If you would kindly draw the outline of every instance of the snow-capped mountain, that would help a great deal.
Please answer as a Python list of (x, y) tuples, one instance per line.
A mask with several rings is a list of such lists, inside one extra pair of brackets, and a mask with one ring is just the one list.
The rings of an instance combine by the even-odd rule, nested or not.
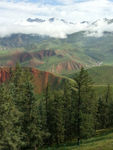
[(30, 22), (36, 22), (41, 23), (46, 21), (46, 20), (38, 18), (32, 19), (33, 18), (28, 18), (27, 21)]
[(104, 33), (113, 33), (113, 19), (109, 19), (105, 18), (90, 22), (91, 21), (85, 21), (77, 22), (73, 20), (72, 22), (65, 20), (61, 18), (56, 18), (52, 17), (54, 18), (45, 18), (47, 19), (41, 18), (31, 18), (20, 20), (16, 21), (18, 22), (10, 23), (7, 27), (6, 23), (4, 27), (1, 23), (0, 29), (1, 27), (0, 33), (0, 37), (3, 37), (8, 36), (12, 34), (16, 34), (20, 33), (27, 34), (39, 35), (52, 37), (57, 38), (67, 38), (67, 35), (70, 35), (74, 33), (80, 32), (84, 32), (84, 34), (85, 36), (100, 37), (104, 35)]
[(55, 17), (46, 19), (36, 18), (32, 19), (34, 18), (29, 18), (28, 17), (27, 22), (32, 22), (30, 23), (34, 22), (41, 23), (47, 22), (52, 23), (57, 22), (61, 22), (65, 24), (75, 24), (73, 22), (69, 22), (63, 19), (53, 18)]

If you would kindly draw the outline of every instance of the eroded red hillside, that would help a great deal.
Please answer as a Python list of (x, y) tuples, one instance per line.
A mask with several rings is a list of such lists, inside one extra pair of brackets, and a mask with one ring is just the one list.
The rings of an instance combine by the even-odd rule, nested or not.
[(67, 59), (64, 58), (67, 57), (68, 53), (67, 54), (65, 50), (43, 50), (39, 51), (31, 52), (29, 50), (28, 52), (22, 51), (16, 51), (10, 55), (5, 55), (4, 57), (0, 57), (1, 63), (0, 61), (0, 66), (7, 66), (11, 67), (15, 66), (16, 63), (20, 63), (23, 66), (34, 68), (41, 68), (43, 70), (49, 71), (49, 72), (61, 74), (65, 72), (75, 71), (80, 69), (80, 68), (84, 66), (84, 65), (79, 63), (77, 59), (73, 59), (70, 55), (70, 57), (69, 59), (65, 58)]
[[(35, 88), (35, 92), (38, 93), (42, 93), (40, 92), (44, 91), (47, 86), (48, 83), (51, 87), (55, 88), (59, 88), (61, 86), (64, 79), (60, 77), (58, 77), (54, 75), (51, 73), (38, 70), (39, 69), (30, 68), (31, 73), (32, 71), (33, 77), (33, 83)], [(2, 83), (8, 80), (10, 80), (10, 74), (11, 76), (10, 72), (10, 68), (6, 67), (1, 67), (0, 70), (0, 83)]]
[(53, 72), (60, 73), (67, 71), (70, 72), (68, 71), (73, 71), (78, 70), (82, 67), (84, 66), (79, 63), (75, 61), (71, 60), (63, 62), (57, 64), (56, 66), (54, 65), (53, 64), (50, 70), (50, 72), (51, 72), (55, 73)]

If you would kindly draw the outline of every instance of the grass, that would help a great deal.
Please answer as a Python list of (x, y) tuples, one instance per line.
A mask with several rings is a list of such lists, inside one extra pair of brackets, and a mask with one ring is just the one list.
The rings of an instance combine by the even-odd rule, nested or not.
[(88, 72), (91, 77), (96, 85), (100, 85), (113, 84), (113, 66), (102, 66), (98, 67), (94, 67), (90, 69), (88, 69)]
[(40, 149), (43, 150), (113, 150), (113, 129), (108, 129), (106, 130), (101, 130), (97, 131), (97, 133), (95, 137), (85, 140), (83, 140), (80, 146), (77, 146), (76, 143), (77, 142), (73, 143), (63, 146), (55, 147), (51, 147)]
[[(86, 70), (88, 71), (88, 72), (93, 81), (95, 86), (100, 86), (103, 85), (101, 86), (109, 85), (107, 84), (113, 85), (113, 66), (109, 65), (104, 65), (102, 66), (93, 67)], [(64, 74), (64, 75), (69, 77), (72, 78), (76, 76), (76, 73), (74, 72), (70, 72), (70, 74)]]

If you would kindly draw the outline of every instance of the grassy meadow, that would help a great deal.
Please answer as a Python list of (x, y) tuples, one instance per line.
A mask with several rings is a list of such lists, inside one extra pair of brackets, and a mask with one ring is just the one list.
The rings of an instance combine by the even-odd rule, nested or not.
[(68, 144), (66, 145), (64, 145), (56, 147), (50, 147), (42, 149), (39, 150), (113, 150), (113, 129), (109, 129), (103, 130), (105, 129), (97, 131), (96, 136), (92, 138), (84, 140), (81, 141), (81, 145), (79, 146), (76, 145), (76, 141)]

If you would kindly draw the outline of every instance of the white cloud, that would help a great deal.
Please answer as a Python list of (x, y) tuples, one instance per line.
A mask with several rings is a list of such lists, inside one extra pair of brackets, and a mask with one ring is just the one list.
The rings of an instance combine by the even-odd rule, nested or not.
[(43, 35), (48, 35), (53, 37), (57, 37), (64, 38), (68, 34), (84, 30), (86, 31), (87, 30), (91, 32), (93, 36), (100, 36), (105, 31), (113, 31), (113, 25), (109, 25), (109, 27), (105, 22), (101, 20), (98, 24), (97, 26), (88, 26), (87, 24), (83, 24), (77, 23), (76, 25), (66, 24), (63, 23), (59, 21), (57, 21), (53, 23), (52, 24), (48, 22), (40, 24), (38, 23), (30, 23), (26, 22), (26, 19), (30, 17), (33, 18), (37, 17), (42, 18), (47, 18), (51, 17), (62, 18), (69, 21), (76, 22), (80, 22), (85, 20), (92, 21), (103, 18), (113, 18), (113, 2), (112, 2), (108, 0), (88, 0), (81, 2), (78, 0), (57, 0), (57, 2), (61, 2), (63, 4), (61, 5), (51, 5), (47, 4), (45, 5), (42, 3), (32, 3), (24, 1), (16, 2), (13, 0), (9, 2), (6, 0), (0, 0), (0, 37), (4, 36), (9, 35), (13, 33), (24, 33), (28, 34), (31, 33), (35, 33)]
[(56, 0), (59, 2), (63, 4), (73, 4), (74, 2), (74, 0)]

